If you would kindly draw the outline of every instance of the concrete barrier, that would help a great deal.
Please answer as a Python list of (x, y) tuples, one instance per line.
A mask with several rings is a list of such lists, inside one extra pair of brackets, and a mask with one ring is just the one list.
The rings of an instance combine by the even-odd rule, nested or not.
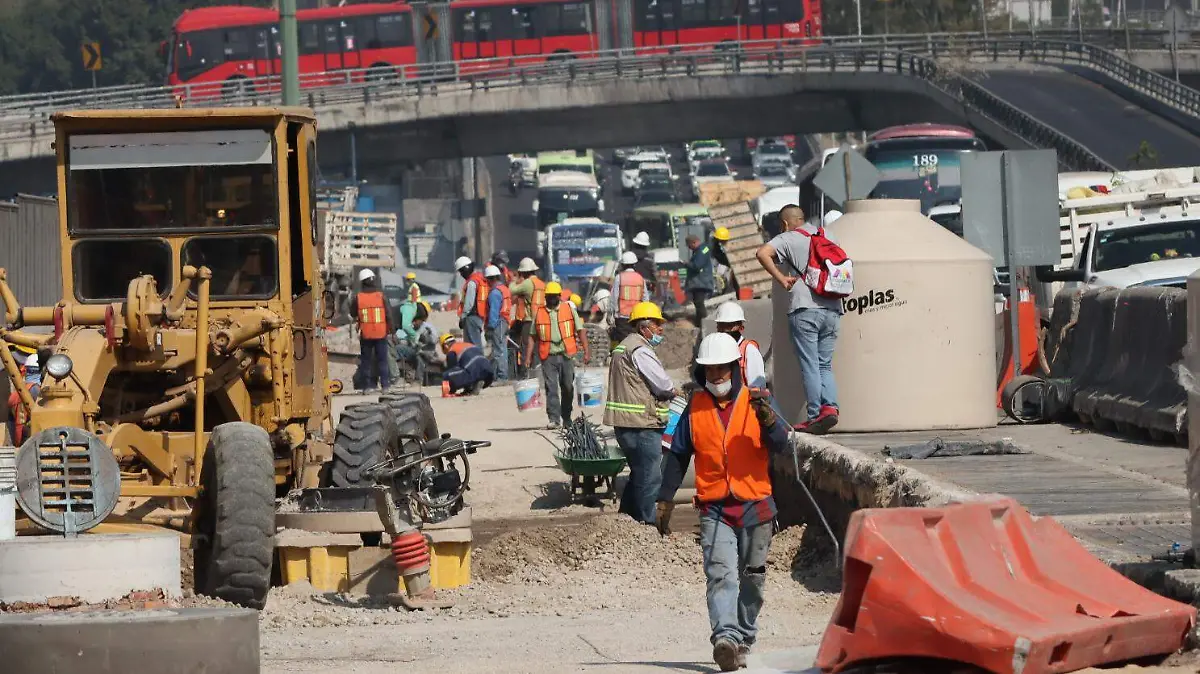
[(1084, 289), (1061, 292), (1057, 297), (1046, 350), (1051, 366), (1051, 378), (1066, 381), (1067, 401), (1080, 420), (1105, 431), (1146, 432), (1155, 440), (1183, 442), (1186, 437), (1186, 394), (1175, 375), (1187, 337), (1185, 290), (1147, 287), (1126, 289)]

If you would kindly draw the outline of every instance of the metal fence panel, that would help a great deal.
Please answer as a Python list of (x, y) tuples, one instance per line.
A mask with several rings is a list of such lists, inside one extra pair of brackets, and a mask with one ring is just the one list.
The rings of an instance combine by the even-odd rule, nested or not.
[(0, 203), (0, 267), (7, 269), (8, 281), (17, 299), (25, 306), (51, 306), (62, 298), (60, 245), (58, 227), (58, 210), (56, 200), (24, 195), (19, 195), (15, 203)]

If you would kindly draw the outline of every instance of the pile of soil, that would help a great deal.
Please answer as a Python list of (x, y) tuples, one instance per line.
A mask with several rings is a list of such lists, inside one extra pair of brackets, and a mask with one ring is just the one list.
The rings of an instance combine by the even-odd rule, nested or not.
[(680, 319), (666, 323), (664, 327), (664, 342), (654, 349), (665, 369), (670, 370), (682, 368), (689, 368), (692, 362), (697, 340), (698, 330), (690, 320)]

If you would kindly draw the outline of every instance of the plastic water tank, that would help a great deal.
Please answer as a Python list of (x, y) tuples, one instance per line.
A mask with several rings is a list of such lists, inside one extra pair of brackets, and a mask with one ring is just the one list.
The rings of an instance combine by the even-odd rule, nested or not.
[[(845, 214), (828, 228), (855, 263), (855, 295), (843, 300), (843, 316), (833, 362), (841, 414), (836, 431), (853, 432), (993, 427), (997, 423), (993, 278), (992, 258), (922, 215), (917, 200), (880, 200), (849, 201)], [(805, 419), (803, 386), (786, 328), (787, 292), (777, 285), (772, 293), (776, 319), (774, 323), (774, 390), (790, 422)]]

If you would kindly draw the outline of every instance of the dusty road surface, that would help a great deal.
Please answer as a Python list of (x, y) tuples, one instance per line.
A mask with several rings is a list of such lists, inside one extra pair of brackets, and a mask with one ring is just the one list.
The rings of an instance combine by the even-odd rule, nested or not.
[[(547, 423), (543, 413), (518, 413), (509, 387), (496, 387), (475, 398), (442, 399), (436, 390), (428, 389), (442, 431), (462, 438), (491, 440), (494, 444), (473, 457), (469, 502), (474, 509), (477, 546), (473, 553), (473, 584), (451, 594), (457, 602), (455, 609), (412, 614), (354, 598), (315, 594), (307, 587), (276, 588), (261, 619), (263, 671), (270, 674), (331, 672), (393, 674), (397, 671), (506, 673), (577, 672), (716, 672), (711, 657), (699, 546), (683, 506), (677, 515), (680, 531), (665, 539), (652, 529), (615, 514), (615, 507), (569, 505), (567, 478), (554, 464), (550, 445), (535, 433)], [(805, 562), (793, 572), (792, 565), (803, 533), (795, 528), (778, 535), (770, 558), (768, 591), (756, 656), (780, 659), (783, 651), (816, 645), (836, 601), (837, 578), (829, 560), (800, 555)], [(340, 397), (339, 408), (362, 397)], [(794, 662), (797, 671), (811, 662)]]

